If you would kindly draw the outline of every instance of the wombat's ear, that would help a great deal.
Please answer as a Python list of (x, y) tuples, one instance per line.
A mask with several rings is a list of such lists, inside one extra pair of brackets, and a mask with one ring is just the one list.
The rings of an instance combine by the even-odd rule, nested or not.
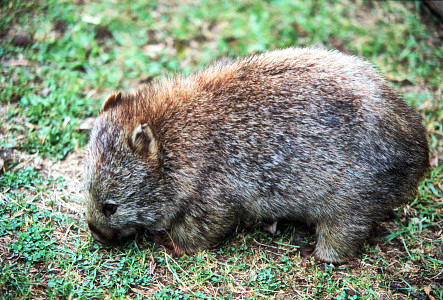
[(153, 155), (157, 155), (158, 151), (158, 141), (150, 127), (146, 124), (144, 124), (136, 127), (133, 132), (130, 139), (129, 144), (133, 151), (141, 155), (147, 155), (151, 156)]
[(113, 92), (107, 97), (103, 104), (102, 108), (102, 112), (110, 108), (115, 106), (121, 99), (122, 97), (122, 93), (120, 92)]

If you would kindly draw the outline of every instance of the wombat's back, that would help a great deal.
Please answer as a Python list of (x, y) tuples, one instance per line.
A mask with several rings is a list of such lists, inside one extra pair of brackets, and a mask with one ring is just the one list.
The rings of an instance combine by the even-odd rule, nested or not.
[[(241, 60), (220, 62), (186, 78), (171, 79), (152, 85), (132, 94), (110, 96), (104, 105), (90, 139), (85, 183), (89, 192), (89, 222), (102, 237), (113, 237), (116, 228), (122, 236), (125, 228), (144, 227), (153, 230), (166, 229), (176, 248), (190, 252), (215, 242), (242, 220), (273, 221), (281, 219), (302, 219), (316, 224), (319, 237), (316, 252), (318, 257), (327, 261), (340, 261), (353, 254), (359, 242), (365, 238), (372, 223), (389, 209), (407, 201), (415, 194), (418, 185), (429, 167), (429, 152), (425, 131), (420, 119), (405, 102), (401, 100), (369, 64), (355, 57), (319, 49), (288, 49), (249, 57)], [(102, 213), (109, 198), (120, 208)]]

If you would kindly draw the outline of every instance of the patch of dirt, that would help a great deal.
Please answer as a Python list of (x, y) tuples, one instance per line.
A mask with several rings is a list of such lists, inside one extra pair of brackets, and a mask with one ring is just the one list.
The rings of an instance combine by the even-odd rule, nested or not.
[(46, 188), (46, 192), (41, 195), (43, 201), (35, 203), (37, 207), (48, 209), (55, 206), (59, 212), (74, 218), (75, 219), (80, 219), (82, 214), (83, 198), (81, 191), (81, 167), (83, 158), (83, 154), (79, 152), (70, 153), (64, 160), (54, 163), (48, 159), (43, 159), (37, 154), (28, 154), (12, 149), (0, 149), (0, 159), (6, 163), (12, 161), (18, 163), (13, 169), (21, 169), (30, 166), (39, 171), (42, 176), (43, 180), (62, 178), (64, 180), (52, 180)]
[(55, 201), (55, 205), (58, 209), (59, 212), (74, 218), (75, 219), (81, 219), (83, 212), (83, 197), (81, 190), (82, 175), (81, 175), (84, 156), (83, 152), (72, 152), (64, 159), (55, 163), (51, 163), (48, 159), (45, 164), (49, 168), (41, 170), (47, 179), (51, 177), (55, 178), (62, 177), (66, 185), (66, 186), (55, 184), (53, 189), (49, 191), (48, 198), (54, 198), (61, 201)]

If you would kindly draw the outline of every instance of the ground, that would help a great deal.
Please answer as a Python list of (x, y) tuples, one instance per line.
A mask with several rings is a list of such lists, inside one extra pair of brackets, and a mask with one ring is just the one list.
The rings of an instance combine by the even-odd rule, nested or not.
[[(0, 297), (9, 299), (92, 298), (225, 299), (267, 298), (288, 299), (443, 299), (443, 293), (443, 101), (442, 96), (443, 24), (422, 2), (340, 1), (235, 1), (161, 1), (51, 1), (13, 1), (0, 4), (0, 62), (2, 75), (0, 82)], [(303, 224), (279, 224), (274, 236), (260, 228), (248, 230), (242, 228), (213, 248), (179, 258), (172, 257), (142, 237), (121, 247), (111, 247), (98, 244), (90, 237), (83, 215), (84, 201), (81, 191), (81, 176), (84, 145), (102, 100), (114, 89), (130, 90), (171, 73), (190, 73), (218, 58), (235, 57), (282, 47), (320, 45), (361, 56), (373, 63), (393, 86), (422, 117), (429, 134), (432, 171), (420, 187), (416, 198), (409, 205), (395, 210), (392, 215), (379, 223), (355, 259), (342, 265), (328, 265), (300, 256), (300, 245), (314, 245), (316, 240), (313, 229)]]

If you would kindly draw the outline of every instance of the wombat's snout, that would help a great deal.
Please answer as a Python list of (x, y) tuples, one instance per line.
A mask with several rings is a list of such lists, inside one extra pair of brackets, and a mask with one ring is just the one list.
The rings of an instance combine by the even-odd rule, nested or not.
[(88, 225), (91, 232), (92, 237), (97, 241), (105, 244), (114, 243), (115, 239), (118, 234), (117, 230), (107, 227), (103, 228), (103, 230), (99, 230), (96, 226), (89, 222), (88, 221)]
[(112, 244), (117, 245), (122, 244), (131, 239), (134, 237), (135, 233), (127, 234), (119, 230), (108, 227), (104, 227), (101, 231), (95, 225), (90, 222), (88, 222), (88, 224), (92, 237), (97, 241), (104, 244)]

